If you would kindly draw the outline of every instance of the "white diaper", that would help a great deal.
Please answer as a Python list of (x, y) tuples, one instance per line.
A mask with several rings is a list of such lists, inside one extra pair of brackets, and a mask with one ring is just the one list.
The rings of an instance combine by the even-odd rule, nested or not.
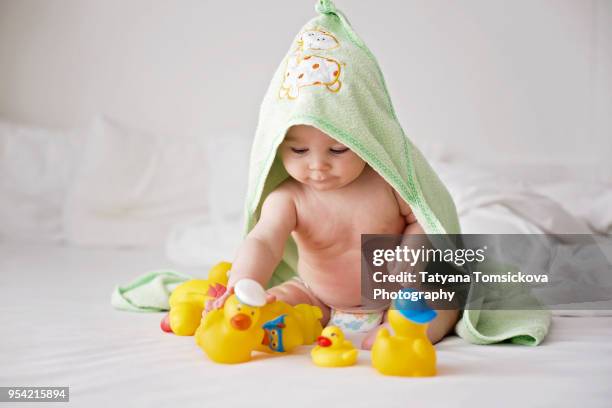
[[(388, 305), (373, 308), (359, 307), (347, 309), (338, 309), (328, 305), (331, 310), (331, 315), (327, 326), (338, 326), (343, 332), (346, 339), (352, 342), (355, 347), (359, 348), (366, 335), (382, 323), (385, 311), (388, 309)], [(299, 285), (311, 299), (317, 299), (315, 295), (306, 283), (299, 277), (295, 277), (291, 279)]]
[(381, 324), (383, 320), (385, 310), (373, 310), (353, 309), (349, 311), (344, 310), (332, 309), (331, 316), (327, 326), (338, 326), (343, 332), (346, 339), (351, 341), (355, 347), (360, 347), (362, 342), (366, 335)]

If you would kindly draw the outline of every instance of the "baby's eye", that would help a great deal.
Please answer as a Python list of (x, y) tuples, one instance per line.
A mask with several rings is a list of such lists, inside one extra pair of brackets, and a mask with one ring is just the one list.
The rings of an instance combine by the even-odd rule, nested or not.
[(344, 153), (350, 149), (347, 147), (339, 149), (335, 148), (331, 148), (330, 151), (331, 153), (336, 154), (340, 154)]
[(291, 148), (292, 151), (297, 154), (303, 154), (307, 152), (309, 150), (306, 148)]

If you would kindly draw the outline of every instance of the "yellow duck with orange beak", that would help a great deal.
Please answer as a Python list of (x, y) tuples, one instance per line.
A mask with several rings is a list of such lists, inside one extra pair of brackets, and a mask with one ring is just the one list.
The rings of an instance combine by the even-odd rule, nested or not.
[(210, 269), (208, 275), (208, 279), (193, 279), (185, 282), (175, 288), (172, 293), (169, 299), (170, 311), (163, 319), (161, 323), (161, 327), (163, 331), (172, 333), (183, 336), (192, 336), (200, 324), (206, 300), (214, 298), (217, 291), (224, 289), (227, 285), (231, 263), (227, 262), (220, 262)]
[[(243, 363), (251, 360), (251, 354), (261, 343), (264, 333), (260, 323), (260, 307), (265, 304), (265, 292), (254, 302), (251, 298), (248, 303), (242, 301), (234, 294), (227, 299), (222, 309), (212, 310), (203, 317), (200, 325), (195, 333), (196, 344), (201, 347), (208, 357), (216, 363), (229, 364)], [(249, 281), (245, 279), (239, 282)]]
[(318, 345), (313, 348), (311, 352), (312, 361), (318, 366), (327, 367), (342, 367), (354, 365), (357, 361), (358, 351), (350, 341), (344, 339), (344, 335), (340, 328), (333, 326), (327, 326), (322, 332), (317, 341)]

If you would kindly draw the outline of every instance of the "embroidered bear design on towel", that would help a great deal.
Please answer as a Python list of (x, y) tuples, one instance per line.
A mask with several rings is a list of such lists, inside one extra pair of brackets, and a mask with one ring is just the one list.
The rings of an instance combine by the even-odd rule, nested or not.
[(303, 31), (298, 40), (298, 50), (302, 51), (315, 50), (330, 50), (339, 47), (339, 42), (332, 34), (318, 29), (308, 30)]
[(288, 97), (290, 99), (296, 99), (299, 95), (299, 90), (301, 87), (318, 85), (324, 86), (329, 90), (333, 92), (338, 92), (341, 86), (340, 76), (342, 63), (330, 58), (311, 53), (311, 51), (323, 50), (327, 51), (340, 47), (338, 40), (332, 34), (320, 29), (310, 29), (302, 32), (298, 37), (297, 43), (298, 47), (288, 58), (282, 84), (279, 93), (280, 98)]

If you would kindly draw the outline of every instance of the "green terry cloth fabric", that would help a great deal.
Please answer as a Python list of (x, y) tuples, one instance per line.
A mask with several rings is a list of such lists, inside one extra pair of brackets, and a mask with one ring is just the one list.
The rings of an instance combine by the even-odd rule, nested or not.
[(172, 290), (181, 283), (193, 278), (192, 277), (174, 271), (152, 271), (135, 279), (127, 285), (122, 287), (119, 286), (115, 287), (111, 297), (111, 304), (115, 309), (127, 311), (140, 312), (160, 312), (169, 310), (169, 298)]
[[(459, 234), (460, 227), (454, 203), (447, 190), (420, 152), (405, 135), (399, 123), (387, 90), (384, 79), (376, 59), (352, 28), (345, 16), (330, 1), (322, 0), (315, 5), (318, 15), (301, 28), (274, 74), (261, 106), (259, 120), (251, 152), (247, 198), (245, 208), (245, 233), (249, 232), (257, 222), (263, 201), (288, 176), (276, 151), (291, 125), (302, 124), (314, 126), (350, 148), (383, 177), (411, 207), (417, 219), (428, 234)], [(458, 325), (460, 335), (475, 343), (493, 342), (528, 334), (524, 321), (499, 318), (494, 314), (467, 310)], [(298, 253), (295, 241), (289, 236), (282, 261), (274, 272), (269, 286), (274, 286), (296, 275)], [(492, 329), (490, 333), (482, 328)], [(540, 319), (539, 314), (532, 318)]]
[[(497, 284), (491, 287), (484, 284), (471, 284), (469, 298), (469, 309), (465, 310), (463, 317), (457, 324), (455, 328), (457, 334), (471, 343), (480, 344), (489, 344), (507, 341), (517, 344), (535, 346), (542, 342), (549, 330), (551, 323), (551, 313), (543, 308), (536, 298), (529, 293), (525, 288), (510, 284)], [(504, 275), (508, 272), (519, 273), (515, 265), (501, 263), (491, 258), (478, 265), (481, 270), (489, 275)], [(521, 310), (506, 310), (505, 305), (521, 305)]]

